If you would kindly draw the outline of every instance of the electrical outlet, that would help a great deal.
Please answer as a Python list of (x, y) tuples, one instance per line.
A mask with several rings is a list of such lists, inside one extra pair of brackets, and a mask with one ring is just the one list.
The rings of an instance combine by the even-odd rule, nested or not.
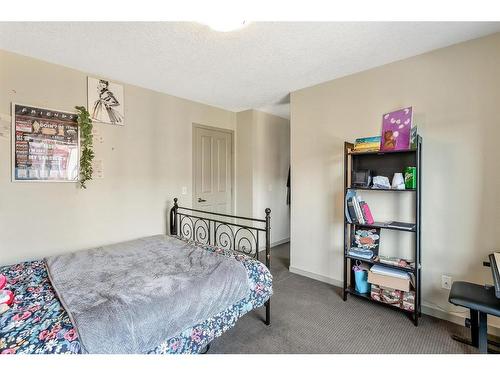
[(452, 280), (452, 276), (442, 275), (442, 282), (441, 284), (443, 289), (451, 290)]

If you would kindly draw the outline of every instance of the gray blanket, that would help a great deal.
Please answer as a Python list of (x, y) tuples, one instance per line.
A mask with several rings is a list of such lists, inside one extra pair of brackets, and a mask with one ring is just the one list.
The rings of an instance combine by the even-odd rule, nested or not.
[(46, 259), (50, 279), (62, 303), (77, 329), (84, 351), (90, 353), (143, 353), (156, 347), (167, 339), (221, 312), (251, 293), (245, 268), (241, 263), (232, 258), (210, 252), (170, 236), (159, 235), (54, 257)]

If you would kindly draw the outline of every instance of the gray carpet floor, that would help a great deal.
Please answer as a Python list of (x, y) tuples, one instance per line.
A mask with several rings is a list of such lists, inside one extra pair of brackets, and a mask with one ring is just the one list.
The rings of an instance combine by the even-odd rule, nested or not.
[(266, 309), (262, 308), (253, 311), (241, 318), (235, 326), (213, 342), (209, 353), (215, 354), (220, 353), (470, 353), (476, 350), (452, 340), (450, 336), (454, 333), (467, 335), (466, 328), (432, 317), (423, 315), (417, 327), (402, 313), (350, 295), (345, 303), (341, 297), (341, 290), (331, 285), (294, 274), (289, 272), (289, 244), (284, 244), (272, 249), (272, 266), (274, 295), (271, 300), (271, 326), (266, 326), (263, 322)]

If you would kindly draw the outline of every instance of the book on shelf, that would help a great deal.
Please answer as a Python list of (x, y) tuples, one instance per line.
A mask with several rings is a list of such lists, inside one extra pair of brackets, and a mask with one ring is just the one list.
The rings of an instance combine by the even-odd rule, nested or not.
[(414, 265), (411, 261), (402, 258), (385, 256), (380, 255), (373, 260), (382, 264), (383, 264), (400, 267), (405, 268), (412, 269)]
[(367, 203), (363, 201), (361, 203), (361, 209), (365, 220), (367, 224), (371, 224), (370, 225), (374, 223), (373, 217), (370, 209)]
[(415, 149), (417, 148), (418, 136), (418, 127), (416, 123), (413, 123), (412, 126), (410, 133), (410, 149), (414, 150)]
[(355, 142), (355, 146), (357, 145), (361, 145), (373, 143), (380, 142), (381, 138), (380, 136), (371, 136), (369, 137), (361, 137), (356, 139)]
[(365, 224), (365, 222), (361, 209), (359, 201), (359, 199), (357, 196), (353, 196), (352, 199), (353, 204), (357, 220), (358, 220), (359, 224)]
[(354, 153), (362, 153), (367, 152), (365, 153), (372, 152), (376, 152), (380, 151), (379, 147), (377, 146), (378, 147), (366, 148), (360, 149), (356, 149), (355, 148)]
[(349, 223), (364, 225), (365, 224), (373, 224), (374, 220), (370, 209), (367, 203), (359, 196), (358, 196), (354, 190), (349, 190), (346, 195), (345, 202), (345, 214), (346, 218)]
[(346, 214), (348, 222), (351, 223), (357, 224), (358, 222), (356, 215), (352, 198), (348, 198), (347, 203), (347, 209)]
[(380, 145), (381, 137), (379, 136), (372, 136), (374, 137), (369, 137), (357, 138), (355, 141), (354, 149), (352, 149), (356, 152), (360, 152), (377, 151), (380, 149)]
[(402, 222), (396, 221), (390, 221), (386, 223), (387, 228), (399, 229), (408, 230), (415, 230), (416, 226), (415, 224)]
[(356, 195), (356, 191), (352, 190), (348, 190), (346, 194), (345, 201), (345, 214), (346, 218), (349, 223), (358, 224), (359, 222), (357, 218), (356, 212), (353, 199)]
[(368, 152), (379, 151), (380, 148), (379, 145), (372, 144), (368, 144), (367, 146), (358, 147), (353, 149), (354, 152)]

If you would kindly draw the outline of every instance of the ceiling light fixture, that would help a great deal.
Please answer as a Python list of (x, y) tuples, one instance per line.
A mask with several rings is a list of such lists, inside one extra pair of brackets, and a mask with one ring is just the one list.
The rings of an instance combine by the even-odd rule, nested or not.
[(220, 19), (218, 20), (214, 20), (208, 21), (203, 23), (212, 29), (219, 32), (229, 32), (244, 28), (244, 27), (248, 26), (249, 22), (244, 20), (232, 20)]

